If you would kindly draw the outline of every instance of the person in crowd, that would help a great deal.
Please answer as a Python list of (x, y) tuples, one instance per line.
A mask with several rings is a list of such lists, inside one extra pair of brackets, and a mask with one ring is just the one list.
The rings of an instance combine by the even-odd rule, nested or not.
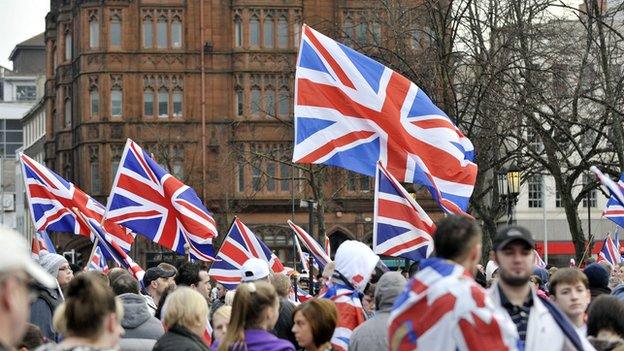
[(334, 273), (335, 268), (335, 264), (334, 261), (329, 261), (326, 265), (323, 270), (322, 275), (321, 289), (318, 294), (319, 295), (323, 295), (325, 291), (329, 288), (329, 285), (331, 285), (332, 277)]
[(227, 291), (224, 298), (224, 305), (227, 306), (232, 306), (235, 294), (235, 291), (233, 290), (229, 290), (231, 291)]
[[(389, 322), (388, 350), (437, 350), (443, 342), (444, 350), (508, 350), (516, 348), (518, 338), (513, 324), (508, 321), (503, 314), (497, 311), (484, 290), (472, 278), (481, 257), (482, 232), (480, 227), (474, 220), (455, 215), (446, 217), (437, 223), (437, 227), (433, 237), (436, 256), (422, 261), (420, 270), (408, 283), (406, 287), (396, 300)], [(432, 320), (432, 315), (440, 316)]]
[(565, 313), (577, 330), (580, 336), (587, 336), (587, 328), (585, 322), (585, 314), (591, 298), (589, 288), (589, 284), (587, 278), (583, 272), (575, 268), (562, 268), (555, 273), (550, 280), (550, 299)]
[(420, 269), (420, 261), (416, 260), (410, 264), (408, 271), (408, 276), (406, 279), (412, 278)]
[(585, 267), (583, 271), (586, 276), (587, 276), (591, 295), (591, 302), (598, 296), (605, 294), (610, 294), (611, 290), (609, 287), (609, 279), (610, 273), (602, 264), (598, 263), (593, 263)]
[(622, 270), (620, 265), (619, 263), (615, 265), (614, 264), (612, 271), (610, 275), (609, 286), (609, 288), (613, 289), (619, 285), (623, 282), (622, 277)]
[(115, 280), (116, 280), (116, 278), (122, 275), (129, 274), (129, 273), (126, 269), (119, 267), (114, 267), (110, 269), (109, 268), (108, 274), (109, 284)]
[(115, 295), (119, 297), (123, 305), (124, 315), (121, 324), (125, 332), (120, 343), (121, 349), (126, 350), (151, 350), (158, 339), (164, 334), (164, 330), (160, 321), (151, 314), (143, 296), (139, 295), (139, 287), (138, 283), (127, 271), (126, 274), (118, 275), (116, 279), (111, 282), (111, 287)]
[(206, 268), (202, 262), (184, 262), (179, 268), (175, 281), (177, 286), (187, 286), (193, 288), (206, 298), (207, 302), (210, 300), (210, 277)]
[(170, 269), (165, 269), (158, 266), (147, 269), (143, 278), (144, 294), (147, 304), (152, 314), (155, 314), (157, 308), (163, 294), (168, 287), (175, 284), (174, 278), (177, 272), (176, 270)]
[(160, 299), (156, 310), (153, 316), (161, 321), (164, 315), (164, 309), (166, 302), (167, 298), (171, 293), (177, 289), (177, 285), (173, 284), (169, 286), (168, 286), (164, 292), (162, 294)]
[(57, 286), (57, 281), (30, 258), (30, 248), (20, 234), (0, 225), (0, 351), (12, 350), (14, 345), (18, 344), (27, 330), (30, 311), (30, 301), (36, 291), (34, 289), (35, 284), (44, 288), (53, 288)]
[(237, 287), (232, 309), (232, 315), (225, 335), (221, 343), (212, 347), (220, 351), (235, 351), (239, 350), (254, 351), (266, 350), (277, 351), (295, 351), (294, 347), (289, 341), (278, 338), (269, 332), (276, 324), (279, 314), (279, 300), (274, 287), (267, 282), (261, 280), (242, 284)]
[(364, 290), (362, 298), (362, 306), (367, 320), (371, 318), (375, 315), (375, 306), (374, 302), (375, 296), (375, 290), (376, 284), (369, 283)]
[(296, 338), (298, 344), (304, 351), (327, 351), (332, 350), (330, 341), (336, 328), (338, 316), (336, 306), (332, 301), (325, 299), (317, 299), (315, 298), (297, 306), (293, 313), (294, 324), (292, 330)]
[(379, 261), (379, 257), (364, 243), (353, 240), (343, 242), (338, 248), (335, 255), (335, 267), (331, 282), (325, 293), (318, 297), (333, 300), (339, 312), (337, 327), (331, 340), (333, 348), (337, 350), (347, 350), (350, 337), (354, 329), (365, 321), (365, 315), (360, 297), (371, 278)]
[(296, 340), (292, 331), (293, 321), (293, 312), (296, 306), (288, 299), (292, 288), (289, 277), (284, 274), (280, 273), (274, 275), (271, 282), (276, 290), (279, 300), (279, 316), (274, 328), (273, 327), (273, 332), (278, 338), (290, 341), (293, 345), (296, 344)]
[(542, 279), (537, 275), (531, 275), (529, 279), (532, 289), (534, 289), (538, 295), (544, 297), (548, 297), (548, 295), (539, 287), (543, 286)]
[(174, 272), (174, 276), (173, 277), (175, 282), (175, 279), (178, 273), (178, 269), (173, 265), (165, 262), (162, 262), (158, 264), (157, 267), (167, 271), (172, 271)]
[(40, 328), (33, 324), (29, 323), (28, 322), (26, 332), (19, 343), (17, 343), (16, 347), (17, 351), (27, 351), (34, 350), (40, 346), (44, 343), (43, 333), (42, 335)]
[(397, 297), (401, 294), (408, 281), (400, 273), (390, 271), (383, 274), (376, 285), (374, 295), (374, 301), (376, 312), (374, 316), (355, 329), (351, 337), (348, 350), (361, 351), (369, 350), (373, 351), (378, 350), (388, 350), (388, 331), (390, 313)]
[(225, 305), (221, 307), (213, 314), (212, 325), (214, 336), (214, 342), (219, 345), (222, 341), (224, 336), (227, 331), (227, 327), (230, 321), (231, 317), (232, 307), (229, 305)]
[(590, 341), (595, 348), (600, 351), (615, 350), (624, 350), (624, 302), (613, 296), (603, 295), (597, 297), (592, 303), (588, 312), (587, 327), (587, 331)]
[(499, 267), (500, 277), (490, 290), (490, 295), (499, 311), (515, 324), (520, 340), (521, 347), (525, 350), (555, 350), (591, 348), (586, 338), (578, 333), (576, 329), (559, 309), (547, 298), (539, 297), (529, 282), (534, 267), (534, 242), (531, 234), (526, 228), (519, 226), (510, 226), (502, 228), (498, 231), (493, 241), (496, 262)]
[(65, 301), (58, 307), (53, 320), (54, 327), (63, 335), (64, 339), (58, 344), (51, 343), (41, 346), (37, 351), (85, 350), (94, 351), (116, 349), (119, 341), (124, 331), (120, 323), (123, 317), (123, 307), (121, 303), (114, 295), (110, 287), (105, 285), (93, 274), (87, 272), (76, 276), (67, 287)]
[(49, 340), (58, 340), (58, 334), (53, 328), (52, 322), (54, 311), (64, 301), (63, 290), (73, 278), (73, 273), (67, 260), (64, 256), (53, 253), (45, 253), (40, 255), (39, 260), (39, 264), (51, 275), (56, 278), (57, 282), (55, 288), (49, 288), (41, 286), (37, 286), (37, 298), (31, 305), (30, 322), (38, 326), (41, 330), (45, 338)]
[(225, 296), (228, 291), (226, 287), (221, 283), (217, 282), (216, 285), (216, 294), (210, 307), (211, 315), (211, 320), (212, 318), (212, 313), (213, 313), (220, 307), (225, 304)]
[(205, 333), (207, 324), (208, 306), (205, 297), (195, 290), (188, 287), (181, 287), (176, 289), (167, 297), (162, 320), (168, 331), (156, 342), (153, 351), (175, 351), (179, 350), (192, 351), (208, 351), (209, 349), (203, 340), (203, 334)]

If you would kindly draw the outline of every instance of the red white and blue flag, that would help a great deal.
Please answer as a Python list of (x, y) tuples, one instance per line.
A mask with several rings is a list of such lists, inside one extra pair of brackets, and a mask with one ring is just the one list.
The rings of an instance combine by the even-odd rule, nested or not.
[(477, 166), (474, 162), (474, 147), (445, 113), (432, 103), (428, 96), (417, 86), (404, 77), (370, 58), (327, 37), (309, 27), (304, 25), (296, 69), (295, 84), (295, 142), (293, 162), (333, 165), (374, 177), (377, 160), (381, 162), (399, 181), (426, 185), (433, 197), (445, 212), (460, 214), (465, 212), (476, 181)]
[(41, 252), (56, 253), (55, 247), (46, 231), (41, 232), (36, 232), (32, 239), (32, 244), (31, 251), (33, 259), (38, 260), (39, 256)]
[(433, 235), (436, 229), (436, 225), (410, 194), (400, 184), (382, 165), (378, 164), (376, 182), (374, 208), (373, 243), (373, 250), (376, 254), (395, 257), (400, 257), (419, 261), (429, 256), (433, 250)]
[(607, 237), (604, 239), (602, 247), (598, 255), (597, 262), (605, 261), (611, 265), (614, 266), (623, 261), (618, 248), (611, 238), (610, 234), (607, 234)]
[(206, 327), (202, 336), (203, 339), (207, 346), (211, 346), (212, 343), (212, 339), (213, 329), (211, 325), (209, 316), (207, 316), (206, 325)]
[(297, 298), (298, 302), (304, 303), (313, 298), (314, 297), (300, 287), (298, 285), (297, 287), (297, 292), (296, 290)]
[(326, 289), (319, 297), (328, 299), (334, 302), (339, 316), (336, 327), (332, 336), (331, 343), (334, 350), (341, 351), (346, 351), (349, 347), (350, 338), (354, 330), (360, 325), (366, 321), (364, 310), (360, 298), (360, 293), (342, 284), (333, 284)]
[(331, 260), (329, 256), (320, 244), (308, 233), (304, 229), (289, 220), (287, 222), (301, 242), (313, 256), (315, 260), (321, 267), (322, 270)]
[[(76, 220), (76, 214), (71, 210), (75, 208), (87, 217), (93, 219), (98, 222), (102, 221), (105, 211), (104, 206), (75, 186), (51, 170), (23, 154), (20, 154), (20, 158), (27, 196), (34, 225), (37, 232), (66, 232), (89, 237), (91, 232), (84, 222)], [(105, 228), (111, 235), (111, 239), (128, 252), (135, 237), (129, 230), (109, 221), (104, 221)]]
[(534, 250), (534, 266), (540, 268), (545, 268), (546, 266), (546, 265), (545, 261), (544, 261), (536, 250)]
[(620, 227), (624, 228), (624, 206), (622, 202), (624, 199), (624, 172), (620, 177), (619, 181), (617, 183), (610, 179), (608, 176), (604, 175), (598, 170), (601, 173), (596, 173), (603, 185), (604, 185), (610, 190), (610, 195), (605, 208), (602, 214), (602, 216), (611, 220)]
[(87, 271), (100, 271), (104, 273), (107, 273), (109, 269), (107, 262), (101, 250), (100, 246), (96, 246), (96, 247), (90, 259), (86, 268)]
[(209, 271), (210, 277), (222, 284), (229, 290), (234, 289), (240, 283), (242, 275), (241, 268), (244, 263), (250, 258), (255, 257), (266, 261), (273, 272), (286, 274), (287, 270), (279, 259), (241, 220), (235, 217), (233, 223), (216, 256), (217, 260), (213, 262)]
[(108, 202), (106, 214), (107, 219), (124, 226), (181, 255), (185, 254), (185, 244), (188, 244), (190, 256), (203, 261), (214, 261), (213, 239), (217, 236), (216, 224), (211, 214), (202, 203), (193, 189), (184, 184), (167, 172), (150, 157), (139, 145), (128, 139), (118, 169)]

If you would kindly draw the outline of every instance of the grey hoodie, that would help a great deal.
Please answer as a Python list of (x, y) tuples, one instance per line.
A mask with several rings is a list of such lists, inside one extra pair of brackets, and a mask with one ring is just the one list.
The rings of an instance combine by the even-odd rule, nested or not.
[(376, 312), (374, 317), (357, 327), (350, 338), (349, 351), (384, 350), (388, 350), (388, 321), (395, 299), (401, 294), (405, 287), (407, 280), (398, 272), (391, 271), (383, 274), (377, 283), (375, 291), (375, 296)]
[[(164, 334), (164, 330), (161, 322), (150, 314), (145, 298), (140, 295), (132, 293), (127, 293), (119, 295), (119, 297), (123, 303), (124, 315), (121, 324), (125, 331), (125, 334), (121, 337), (124, 339), (141, 339), (156, 340)], [(153, 342), (149, 343), (153, 345)]]

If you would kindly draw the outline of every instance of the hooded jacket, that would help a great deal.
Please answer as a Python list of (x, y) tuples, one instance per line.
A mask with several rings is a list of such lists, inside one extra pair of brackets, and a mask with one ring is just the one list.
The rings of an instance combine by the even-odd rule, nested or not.
[(374, 317), (368, 320), (355, 329), (351, 337), (349, 345), (349, 350), (360, 351), (365, 351), (388, 350), (388, 331), (390, 313), (392, 309), (395, 299), (401, 294), (407, 282), (405, 278), (398, 272), (387, 272), (381, 276), (377, 283), (375, 291), (375, 296), (376, 312)]
[[(128, 339), (157, 340), (165, 333), (162, 325), (159, 320), (152, 316), (148, 308), (145, 298), (140, 295), (132, 293), (127, 293), (118, 295), (123, 304), (124, 314), (121, 324), (126, 333), (121, 338)], [(150, 344), (151, 342), (145, 343)]]
[(202, 339), (202, 338), (196, 335), (188, 329), (182, 326), (176, 324), (171, 327), (157, 342), (153, 347), (153, 351), (208, 351), (209, 349)]

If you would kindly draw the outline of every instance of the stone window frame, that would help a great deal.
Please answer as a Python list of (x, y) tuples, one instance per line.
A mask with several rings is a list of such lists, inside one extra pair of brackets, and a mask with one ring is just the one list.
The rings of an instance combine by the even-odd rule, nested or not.
[[(235, 74), (233, 78), (233, 103), (232, 107), (234, 118), (257, 120), (288, 120), (292, 119), (292, 113), (290, 105), (292, 102), (292, 90), (291, 85), (292, 75), (290, 74), (255, 72)], [(254, 89), (258, 89), (259, 93), (259, 101), (258, 112), (254, 113), (255, 102), (252, 93)], [(274, 91), (273, 107), (269, 109), (266, 105), (268, 91)], [(288, 107), (286, 114), (283, 114), (281, 110), (281, 103), (284, 96), (288, 99), (286, 103)], [(238, 98), (242, 91), (243, 105), (242, 114), (239, 114), (238, 103)]]
[[(123, 117), (124, 109), (124, 104), (123, 83), (123, 79), (122, 75), (113, 74), (112, 73), (110, 77), (111, 81), (111, 86), (110, 93), (111, 91), (110, 102), (110, 114), (111, 118), (117, 119), (121, 119)], [(113, 115), (113, 92), (117, 92), (115, 91), (120, 91), (121, 101), (121, 110), (119, 115)]]
[(99, 155), (100, 149), (99, 145), (90, 145), (88, 149), (89, 155), (89, 181), (90, 191), (92, 195), (97, 195), (101, 194), (103, 190), (101, 172), (99, 160), (100, 159)]
[[(299, 44), (302, 17), (300, 8), (286, 7), (279, 8), (249, 7), (243, 8), (235, 8), (232, 12), (232, 41), (234, 49), (239, 50), (252, 50), (257, 51), (268, 50), (272, 51), (277, 50), (291, 50), (297, 48)], [(287, 36), (288, 40), (286, 45), (280, 45), (280, 28), (279, 24), (281, 19), (286, 19)], [(257, 33), (258, 39), (257, 44), (252, 45), (251, 36), (253, 31), (250, 22), (255, 17), (258, 21), (258, 28)], [(269, 43), (265, 39), (265, 22), (269, 16), (272, 20), (272, 39)], [(240, 30), (240, 43), (237, 35)]]
[[(98, 82), (99, 81), (98, 76), (94, 75), (88, 77), (89, 83), (88, 105), (89, 117), (92, 120), (97, 119), (101, 116), (102, 112), (102, 108), (101, 101), (102, 101)], [(98, 108), (97, 115), (93, 115), (93, 103), (92, 94), (95, 92), (97, 95), (97, 106)]]
[[(184, 50), (186, 41), (185, 38), (185, 25), (184, 8), (141, 8), (141, 48), (145, 50)], [(158, 22), (163, 19), (166, 24), (166, 37), (164, 46), (159, 46), (159, 39)], [(174, 22), (178, 21), (180, 25), (180, 46), (174, 46), (173, 30)], [(145, 26), (146, 22), (151, 22), (152, 24), (151, 30), (152, 36), (151, 46), (145, 46)]]
[[(165, 120), (174, 119), (182, 119), (185, 114), (184, 92), (183, 81), (184, 79), (182, 75), (151, 74), (143, 76), (142, 110), (143, 119)], [(167, 114), (161, 116), (159, 112), (159, 92), (165, 91), (167, 95)], [(153, 95), (152, 108), (153, 113), (151, 116), (145, 114), (145, 93), (150, 91)], [(182, 100), (181, 114), (177, 116), (174, 112), (174, 94), (181, 94)]]
[[(123, 45), (123, 12), (121, 8), (111, 8), (109, 11), (109, 21), (108, 19), (109, 33), (108, 48), (114, 50), (118, 50), (122, 49)], [(119, 44), (114, 46), (113, 42), (113, 36), (112, 30), (114, 22), (118, 22), (119, 26)]]
[[(90, 9), (88, 12), (88, 29), (89, 34), (88, 39), (88, 44), (87, 46), (89, 50), (96, 50), (100, 49), (101, 45), (101, 25), (100, 14), (98, 9)], [(95, 36), (96, 36), (95, 45), (92, 41), (93, 34), (92, 29), (94, 28), (96, 29)], [(91, 27), (92, 23), (95, 23), (95, 27)]]
[[(290, 164), (290, 156), (292, 152), (290, 144), (279, 142), (251, 142), (239, 144), (237, 148), (238, 156), (235, 173), (235, 189), (238, 194), (269, 195), (286, 195), (291, 193), (291, 183), (293, 168)], [(294, 189), (298, 189), (301, 185), (297, 184)], [(259, 156), (264, 153), (267, 157)]]

